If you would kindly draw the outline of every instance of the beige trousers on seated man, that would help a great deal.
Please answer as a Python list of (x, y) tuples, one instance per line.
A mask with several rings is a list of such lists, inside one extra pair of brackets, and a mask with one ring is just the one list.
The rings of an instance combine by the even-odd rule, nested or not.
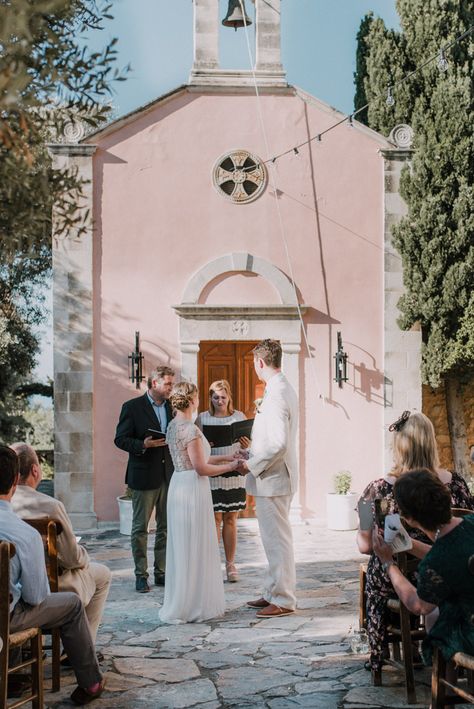
[(111, 571), (104, 565), (91, 561), (85, 548), (78, 543), (69, 517), (62, 502), (42, 493), (27, 485), (19, 484), (12, 499), (12, 508), (19, 517), (23, 519), (43, 517), (47, 516), (62, 523), (63, 531), (58, 537), (58, 562), (60, 571), (59, 582), (59, 590), (65, 592), (73, 592), (77, 594), (84, 605), (92, 636), (95, 644), (98, 628), (101, 620), (111, 581)]

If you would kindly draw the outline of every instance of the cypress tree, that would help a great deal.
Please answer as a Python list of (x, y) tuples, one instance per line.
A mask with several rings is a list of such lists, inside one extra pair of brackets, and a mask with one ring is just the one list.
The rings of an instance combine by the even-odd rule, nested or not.
[(414, 131), (414, 152), (412, 164), (402, 174), (400, 191), (408, 207), (408, 214), (393, 230), (393, 240), (403, 260), (405, 293), (399, 303), (401, 328), (408, 329), (418, 322), (422, 329), (422, 377), (424, 382), (436, 388), (444, 382), (454, 461), (458, 472), (469, 473), (468, 454), (462, 402), (463, 385), (474, 378), (474, 188), (474, 33), (446, 51), (449, 68), (440, 72), (437, 61), (433, 61), (402, 86), (393, 88), (394, 107), (387, 106), (385, 100), (375, 98), (385, 93), (387, 85), (396, 83), (406, 72), (421, 64), (474, 25), (474, 4), (434, 0), (396, 0), (402, 28), (400, 33), (386, 28), (381, 20), (374, 20), (365, 41), (367, 48), (365, 90), (371, 105), (368, 112), (368, 125), (386, 134), (398, 123), (409, 123)]

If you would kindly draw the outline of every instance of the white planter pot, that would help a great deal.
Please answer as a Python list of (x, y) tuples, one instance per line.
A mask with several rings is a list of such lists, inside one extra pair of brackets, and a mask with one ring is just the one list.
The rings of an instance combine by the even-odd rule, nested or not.
[(119, 508), (120, 532), (121, 534), (131, 536), (132, 518), (132, 501), (130, 498), (122, 497), (116, 497)]
[[(133, 511), (132, 510), (132, 500), (127, 497), (121, 496), (116, 498), (118, 503), (119, 509), (120, 531), (121, 534), (131, 536)], [(148, 527), (148, 531), (154, 530), (156, 528), (155, 511), (153, 510)]]
[(333, 530), (352, 530), (357, 529), (358, 525), (357, 503), (358, 497), (358, 493), (350, 492), (345, 495), (340, 495), (336, 493), (327, 493), (326, 499), (327, 509), (327, 528)]

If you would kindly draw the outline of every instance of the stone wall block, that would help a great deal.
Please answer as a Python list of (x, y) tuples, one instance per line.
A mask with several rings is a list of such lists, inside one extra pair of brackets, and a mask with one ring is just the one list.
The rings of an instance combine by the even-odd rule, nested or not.
[(58, 372), (55, 377), (55, 392), (79, 392), (83, 393), (92, 392), (92, 372)]
[(78, 432), (83, 433), (91, 433), (92, 416), (90, 412), (66, 412), (61, 415), (61, 419), (57, 423), (59, 431), (65, 431), (70, 433), (74, 433)]
[(70, 434), (70, 447), (69, 452), (77, 454), (84, 450), (92, 451), (93, 439), (91, 432), (78, 432), (76, 431)]
[(69, 395), (69, 411), (73, 412), (76, 411), (92, 411), (92, 392), (87, 392), (83, 393), (71, 392)]

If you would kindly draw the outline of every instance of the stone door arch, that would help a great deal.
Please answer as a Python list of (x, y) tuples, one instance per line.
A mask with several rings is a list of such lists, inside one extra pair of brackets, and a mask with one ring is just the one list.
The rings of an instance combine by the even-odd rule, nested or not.
[[(299, 392), (299, 355), (301, 348), (301, 327), (295, 293), (292, 283), (284, 273), (270, 262), (247, 252), (234, 252), (225, 254), (205, 264), (191, 276), (186, 286), (181, 304), (173, 306), (179, 317), (179, 328), (182, 374), (183, 378), (193, 381), (197, 380), (197, 358), (200, 340), (258, 340), (266, 338), (275, 338), (281, 341), (283, 353), (283, 370), (296, 391)], [(278, 294), (281, 303), (265, 305), (242, 305), (236, 302), (230, 305), (210, 305), (199, 303), (200, 296), (208, 284), (219, 276), (233, 273), (251, 273), (263, 277), (274, 287)], [(306, 311), (305, 306), (299, 306), (302, 313)]]

